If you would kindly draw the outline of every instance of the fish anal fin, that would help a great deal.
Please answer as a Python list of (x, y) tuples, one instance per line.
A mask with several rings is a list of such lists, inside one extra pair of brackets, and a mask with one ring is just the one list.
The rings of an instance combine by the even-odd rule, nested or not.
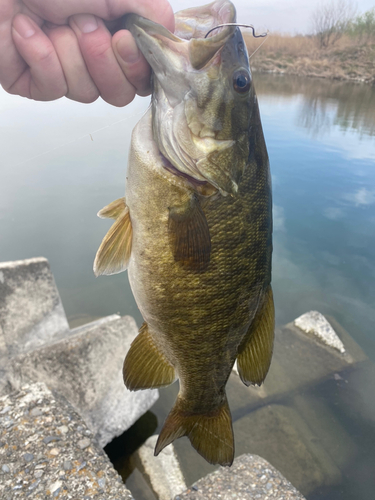
[(123, 369), (123, 375), (125, 384), (128, 389), (134, 391), (144, 389), (161, 387), (169, 385), (176, 380), (175, 370), (165, 357), (156, 346), (149, 332), (147, 323), (144, 323), (140, 329), (139, 333), (131, 345), (124, 362)]
[(193, 195), (184, 206), (169, 208), (169, 223), (168, 225), (170, 242), (175, 261), (188, 270), (199, 272), (204, 272), (208, 267), (210, 261), (211, 245), (210, 233), (207, 221), (197, 196)]
[(97, 215), (101, 218), (105, 218), (116, 219), (121, 216), (121, 215), (124, 211), (126, 208), (126, 201), (124, 197), (116, 200), (112, 202), (108, 205), (100, 210)]
[(110, 275), (119, 273), (126, 270), (130, 259), (132, 244), (132, 226), (128, 207), (125, 203), (124, 198), (114, 201), (115, 204), (122, 200), (122, 205), (120, 208), (120, 203), (110, 208), (112, 204), (109, 205), (99, 212), (101, 217), (116, 218), (116, 220), (107, 233), (102, 242), (97, 252), (94, 263), (94, 272), (96, 276), (103, 275)]
[(187, 436), (195, 450), (211, 464), (217, 464), (229, 466), (233, 463), (234, 455), (234, 441), (231, 416), (229, 407), (226, 398), (221, 406), (214, 411), (207, 414), (190, 413), (184, 409), (179, 396), (174, 406), (168, 416), (161, 431), (155, 447), (155, 456), (157, 456), (164, 448), (175, 440), (183, 436)]
[(252, 384), (261, 385), (265, 378), (269, 369), (273, 351), (274, 333), (274, 307), (272, 290), (271, 285), (266, 292), (264, 301), (259, 310), (258, 310), (250, 327), (245, 344), (240, 348), (237, 360), (238, 373), (244, 384), (248, 386)]

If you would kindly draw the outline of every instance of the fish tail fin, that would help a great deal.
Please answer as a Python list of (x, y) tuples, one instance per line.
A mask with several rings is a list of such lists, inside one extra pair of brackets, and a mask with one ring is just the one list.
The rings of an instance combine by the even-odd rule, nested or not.
[(155, 447), (155, 456), (157, 456), (164, 448), (175, 440), (183, 436), (187, 436), (198, 453), (206, 459), (209, 463), (229, 466), (233, 463), (234, 455), (234, 440), (231, 415), (226, 396), (224, 396), (224, 400), (221, 406), (208, 414), (189, 413), (179, 396), (174, 406), (168, 416), (161, 431)]

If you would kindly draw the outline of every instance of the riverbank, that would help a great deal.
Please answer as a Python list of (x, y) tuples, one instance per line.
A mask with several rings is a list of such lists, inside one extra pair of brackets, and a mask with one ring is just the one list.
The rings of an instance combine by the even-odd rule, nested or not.
[(375, 43), (366, 42), (350, 37), (343, 37), (334, 45), (324, 49), (319, 48), (315, 38), (306, 36), (293, 36), (274, 34), (270, 34), (264, 44), (260, 47), (263, 39), (254, 39), (250, 33), (245, 33), (244, 37), (251, 57), (251, 66), (254, 71), (267, 73), (290, 74), (294, 75), (324, 78), (365, 83), (375, 85)]

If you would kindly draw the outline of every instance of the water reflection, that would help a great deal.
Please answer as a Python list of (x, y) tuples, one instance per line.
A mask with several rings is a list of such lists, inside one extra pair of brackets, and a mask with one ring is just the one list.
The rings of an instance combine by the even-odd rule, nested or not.
[(375, 221), (375, 89), (368, 86), (293, 77), (268, 75), (255, 75), (255, 81), (271, 163), (274, 199), (274, 240), (273, 283), (278, 324), (284, 324), (308, 310), (315, 309), (337, 318), (373, 359), (375, 359), (375, 341), (373, 327), (375, 316), (373, 301), (375, 294), (375, 233), (371, 230)]
[(343, 195), (343, 199), (347, 201), (357, 207), (362, 206), (372, 205), (375, 201), (375, 190), (369, 190), (366, 188), (361, 188), (352, 193), (348, 193)]
[(349, 84), (345, 82), (340, 82), (310, 78), (298, 78), (293, 76), (261, 75), (255, 75), (257, 93), (260, 96), (275, 97), (279, 99), (290, 97), (300, 97), (301, 103), (297, 121), (297, 125), (308, 129), (312, 134), (317, 135), (323, 134), (330, 130), (332, 126), (339, 126), (341, 131), (356, 130), (362, 135), (375, 136), (375, 93), (368, 85), (360, 84)]

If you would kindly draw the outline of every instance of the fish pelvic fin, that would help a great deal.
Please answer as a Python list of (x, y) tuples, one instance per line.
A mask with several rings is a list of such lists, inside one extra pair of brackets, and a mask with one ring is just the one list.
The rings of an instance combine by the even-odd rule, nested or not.
[(237, 359), (237, 364), (239, 375), (243, 383), (247, 386), (252, 384), (261, 385), (265, 378), (268, 372), (273, 352), (275, 316), (272, 289), (270, 285), (266, 292), (264, 301), (260, 308), (257, 312), (249, 329), (244, 345), (240, 347)]
[(105, 218), (116, 219), (120, 217), (124, 211), (125, 208), (127, 207), (125, 198), (123, 197), (111, 202), (111, 203), (100, 210), (97, 215), (101, 218)]
[(169, 239), (175, 261), (188, 270), (198, 272), (204, 272), (208, 267), (210, 261), (211, 245), (210, 233), (207, 221), (199, 200), (197, 196), (193, 194), (185, 204), (179, 207), (171, 207), (169, 210), (169, 221), (168, 225), (169, 235)]
[(97, 252), (94, 263), (94, 272), (96, 276), (103, 275), (110, 275), (119, 273), (126, 270), (130, 259), (132, 243), (132, 226), (129, 211), (124, 198), (119, 198), (98, 212), (98, 216), (102, 218), (111, 218), (116, 220), (109, 230), (103, 240)]
[(133, 341), (125, 359), (123, 367), (123, 376), (126, 387), (130, 390), (134, 391), (144, 389), (161, 387), (169, 385), (176, 380), (176, 376), (174, 368), (168, 361), (162, 352), (156, 346), (150, 334), (147, 323), (143, 323), (135, 340)]
[(175, 440), (186, 435), (197, 452), (211, 464), (219, 464), (225, 466), (231, 466), (234, 458), (234, 440), (231, 415), (226, 396), (224, 396), (224, 402), (219, 408), (212, 412), (206, 414), (190, 413), (185, 408), (179, 396), (174, 406), (168, 416), (161, 431), (155, 447), (155, 456), (157, 456), (164, 448)]

